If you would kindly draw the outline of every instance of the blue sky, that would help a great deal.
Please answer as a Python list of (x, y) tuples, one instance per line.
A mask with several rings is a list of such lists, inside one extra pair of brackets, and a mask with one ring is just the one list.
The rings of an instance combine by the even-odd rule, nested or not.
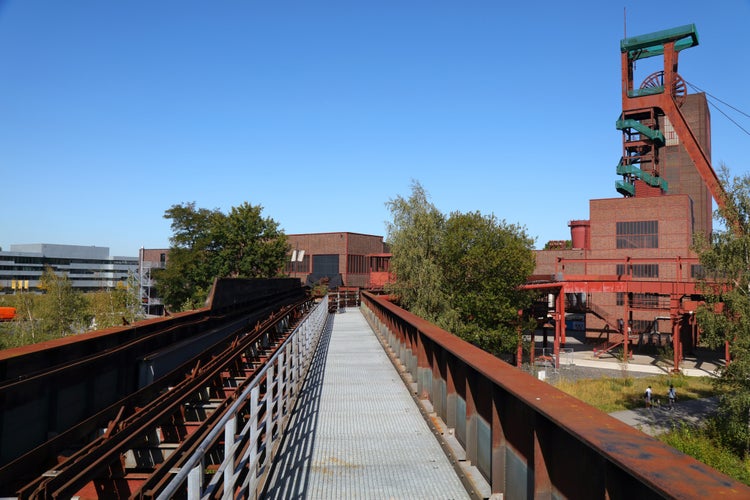
[[(171, 230), (163, 214), (171, 205), (194, 201), (198, 207), (227, 210), (244, 202), (258, 205), (288, 233), (347, 231), (386, 236), (387, 200), (409, 194), (412, 180), (420, 181), (442, 213), (479, 211), (525, 226), (540, 248), (549, 239), (569, 239), (568, 220), (588, 217), (588, 199), (614, 197), (615, 168), (621, 153), (621, 134), (613, 127), (620, 111), (620, 41), (624, 32), (623, 11), (626, 7), (628, 37), (695, 22), (701, 45), (681, 53), (679, 71), (684, 79), (746, 113), (750, 113), (750, 39), (747, 35), (750, 1), (506, 2), (496, 1), (202, 1), (0, 0), (0, 245), (7, 251), (12, 243), (52, 243), (109, 246), (113, 255), (137, 255), (138, 249), (168, 247)], [(734, 175), (747, 173), (750, 137), (712, 107), (713, 163), (726, 163)], [(747, 131), (750, 119), (724, 108)]]

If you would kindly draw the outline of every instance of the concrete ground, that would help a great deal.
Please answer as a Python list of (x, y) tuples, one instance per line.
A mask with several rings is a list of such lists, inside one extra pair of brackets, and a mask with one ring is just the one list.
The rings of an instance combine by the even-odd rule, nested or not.
[[(603, 376), (644, 377), (673, 373), (673, 363), (654, 355), (641, 354), (636, 351), (626, 364), (611, 353), (595, 356), (592, 344), (586, 343), (582, 333), (568, 332), (566, 343), (560, 354), (560, 367), (556, 369), (549, 363), (538, 361), (533, 368), (534, 373), (541, 378), (552, 381), (559, 377), (568, 379), (591, 378)], [(697, 424), (717, 410), (718, 397), (680, 402), (678, 393), (678, 400), (673, 411), (665, 406), (618, 411), (610, 415), (650, 435), (655, 435), (670, 430), (673, 426), (683, 424)], [(687, 376), (718, 376), (717, 370), (725, 364), (717, 353), (699, 349), (695, 354), (685, 356), (679, 367), (681, 374)], [(542, 353), (542, 335), (536, 335), (537, 355)], [(553, 344), (553, 335), (548, 337), (548, 347), (543, 353), (551, 352)]]
[[(666, 360), (651, 354), (641, 354), (637, 349), (627, 363), (623, 362), (612, 353), (605, 353), (600, 356), (595, 356), (594, 345), (586, 342), (582, 332), (568, 332), (565, 345), (560, 350), (560, 364), (562, 368), (566, 366), (587, 367), (605, 370), (614, 370), (628, 373), (632, 376), (638, 374), (668, 374), (673, 372), (672, 360)], [(717, 353), (703, 349), (699, 349), (694, 353), (685, 355), (679, 366), (680, 373), (687, 376), (717, 376), (717, 370), (724, 365), (724, 361)], [(542, 353), (543, 337), (537, 334), (536, 338), (537, 356)], [(553, 349), (553, 335), (549, 335), (545, 353), (551, 353)]]
[(669, 410), (666, 405), (658, 407), (646, 408), (641, 408), (633, 410), (625, 410), (611, 413), (609, 414), (615, 418), (650, 435), (656, 435), (671, 430), (672, 427), (684, 424), (693, 425), (698, 424), (717, 410), (718, 398), (705, 398), (707, 399), (691, 400), (682, 402), (678, 400), (673, 410)]

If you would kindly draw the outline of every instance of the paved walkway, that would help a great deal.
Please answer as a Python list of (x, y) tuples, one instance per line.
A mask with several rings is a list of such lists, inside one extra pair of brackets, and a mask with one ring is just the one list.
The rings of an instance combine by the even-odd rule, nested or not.
[[(572, 364), (576, 366), (623, 371), (634, 373), (661, 374), (669, 374), (672, 369), (672, 363), (667, 364), (652, 355), (634, 354), (628, 363), (623, 363), (612, 354), (606, 353), (598, 357), (594, 355), (593, 346), (584, 342), (576, 332), (568, 335), (566, 344), (567, 352), (561, 351), (560, 358), (561, 365)], [(723, 359), (715, 359), (692, 357), (687, 357), (680, 364), (680, 372), (686, 376), (717, 376), (716, 370), (723, 365)], [(541, 351), (542, 335), (535, 336), (537, 351), (537, 356)], [(552, 339), (550, 338), (548, 344), (548, 353), (552, 348)]]
[(650, 408), (642, 408), (634, 410), (626, 410), (610, 413), (611, 416), (652, 436), (668, 431), (674, 426), (682, 424), (698, 424), (717, 410), (718, 398), (710, 398), (686, 401), (676, 403), (674, 410), (670, 410), (665, 406)]
[(332, 316), (334, 325), (323, 334), (320, 345), (290, 424), (286, 439), (270, 477), (266, 498), (290, 498), (455, 499), (468, 497), (452, 466), (425, 421), (402, 380), (359, 310), (351, 308)]
[[(613, 417), (650, 435), (656, 435), (667, 431), (676, 425), (685, 424), (698, 424), (717, 410), (718, 397), (680, 402), (679, 397), (674, 410), (670, 410), (665, 406), (649, 409), (644, 407), (633, 410), (626, 410), (610, 413)], [(594, 356), (592, 347), (574, 336), (568, 335), (566, 346), (572, 350), (560, 355), (561, 367), (560, 373), (564, 373), (566, 367), (582, 367), (599, 370), (614, 371), (631, 376), (665, 375), (671, 373), (672, 365), (660, 361), (654, 356), (639, 354), (634, 354), (628, 363), (624, 363), (611, 354), (605, 354), (600, 357)], [(717, 376), (717, 369), (723, 365), (723, 360), (694, 357), (683, 360), (680, 366), (681, 374), (687, 376)], [(541, 337), (537, 336), (537, 346), (541, 345)]]

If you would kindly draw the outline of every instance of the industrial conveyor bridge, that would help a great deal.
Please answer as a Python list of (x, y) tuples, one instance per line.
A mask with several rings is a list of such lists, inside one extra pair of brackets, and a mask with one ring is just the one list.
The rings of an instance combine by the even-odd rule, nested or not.
[[(269, 283), (256, 286), (226, 282), (211, 307), (191, 313), (102, 332), (71, 342), (7, 354), (0, 362), (4, 375), (0, 391), (2, 397), (0, 495), (24, 498), (423, 498), (487, 497), (501, 492), (508, 498), (708, 498), (750, 495), (748, 488), (480, 350), (378, 296), (363, 293), (361, 302), (330, 310), (327, 297), (316, 302), (287, 284)], [(78, 342), (113, 342), (107, 349), (90, 353)], [(80, 355), (73, 360), (52, 362), (60, 348)], [(159, 349), (134, 347), (140, 342), (165, 344)], [(100, 391), (121, 390), (114, 402)], [(36, 438), (43, 424), (48, 430), (42, 439)], [(33, 429), (21, 435), (24, 421)]]

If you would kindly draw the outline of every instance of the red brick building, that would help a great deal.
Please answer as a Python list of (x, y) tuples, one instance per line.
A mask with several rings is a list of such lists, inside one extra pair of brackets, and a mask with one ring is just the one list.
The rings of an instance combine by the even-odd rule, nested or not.
[(387, 280), (390, 255), (382, 236), (345, 232), (297, 234), (286, 235), (292, 248), (286, 271), (290, 277), (299, 278), (304, 284), (313, 285), (323, 279), (327, 279), (331, 288), (343, 286), (370, 289), (380, 289)]
[[(616, 190), (625, 197), (590, 200), (588, 219), (570, 221), (572, 248), (538, 251), (534, 287), (557, 295), (553, 315), (558, 321), (556, 337), (564, 342), (565, 328), (561, 311), (573, 311), (585, 316), (586, 336), (604, 338), (611, 332), (632, 332), (631, 342), (665, 342), (675, 340), (675, 361), (682, 358), (682, 345), (689, 349), (697, 342), (697, 327), (692, 313), (700, 300), (695, 284), (701, 270), (691, 246), (695, 233), (711, 234), (712, 228), (712, 200), (721, 188), (710, 164), (710, 117), (705, 94), (687, 95), (685, 84), (676, 72), (678, 51), (698, 44), (695, 27), (690, 25), (622, 41), (623, 112), (616, 124), (623, 135), (623, 153), (616, 172), (624, 177), (616, 183)], [(633, 87), (634, 60), (655, 55), (664, 56), (665, 70), (648, 76), (639, 89)]]

